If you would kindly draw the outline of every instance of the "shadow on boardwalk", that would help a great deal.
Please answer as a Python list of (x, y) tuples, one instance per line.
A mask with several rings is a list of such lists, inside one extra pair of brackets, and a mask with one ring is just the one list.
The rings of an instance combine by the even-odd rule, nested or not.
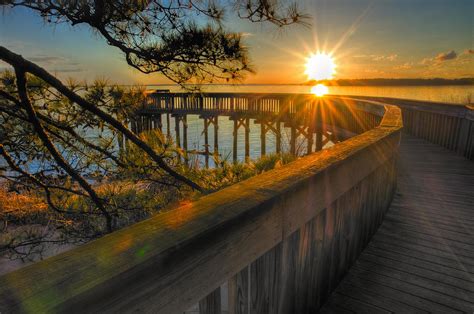
[(463, 312), (474, 313), (474, 163), (447, 150), (419, 139), (404, 134), (401, 147), (397, 193), (381, 227), (321, 310), (322, 313), (380, 313), (397, 312), (404, 313), (437, 312), (442, 313)]

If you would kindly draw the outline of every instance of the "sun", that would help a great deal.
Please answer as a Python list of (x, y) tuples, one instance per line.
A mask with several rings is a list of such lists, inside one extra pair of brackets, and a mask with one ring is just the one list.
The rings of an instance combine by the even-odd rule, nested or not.
[(328, 87), (322, 84), (318, 84), (318, 85), (312, 87), (311, 89), (311, 93), (319, 97), (321, 97), (327, 94), (328, 94), (329, 91)]
[(312, 54), (307, 58), (305, 74), (307, 75), (309, 80), (317, 80), (315, 81), (332, 79), (335, 72), (336, 65), (333, 59), (329, 54), (319, 52), (315, 54)]

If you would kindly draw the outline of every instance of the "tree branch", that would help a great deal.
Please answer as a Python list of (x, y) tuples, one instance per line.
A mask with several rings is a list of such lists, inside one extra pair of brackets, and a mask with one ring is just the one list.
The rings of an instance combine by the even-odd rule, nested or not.
[(51, 154), (59, 166), (65, 170), (71, 177), (79, 183), (79, 184), (89, 195), (98, 208), (102, 213), (106, 219), (107, 225), (109, 232), (113, 231), (112, 218), (103, 205), (102, 201), (90, 184), (79, 174), (78, 174), (60, 154), (48, 136), (36, 114), (36, 112), (29, 100), (26, 88), (26, 72), (20, 67), (15, 67), (15, 71), (17, 79), (17, 86), (21, 104), (27, 112), (33, 126), (40, 139)]
[(163, 170), (176, 179), (184, 183), (192, 188), (201, 192), (206, 192), (201, 186), (170, 168), (164, 161), (153, 149), (127, 128), (120, 122), (110, 115), (86, 100), (68, 88), (60, 81), (45, 70), (37, 65), (12, 52), (3, 46), (0, 46), (0, 59), (10, 64), (15, 68), (21, 68), (23, 72), (28, 72), (40, 78), (49, 84), (70, 100), (78, 105), (85, 110), (94, 114), (123, 134), (126, 137), (151, 157)]

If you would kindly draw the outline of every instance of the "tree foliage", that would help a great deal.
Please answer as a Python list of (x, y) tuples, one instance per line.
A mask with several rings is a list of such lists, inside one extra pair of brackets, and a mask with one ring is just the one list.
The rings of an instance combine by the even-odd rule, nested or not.
[(37, 12), (49, 23), (69, 23), (73, 25), (84, 24), (100, 35), (111, 45), (118, 48), (124, 53), (128, 64), (144, 73), (158, 72), (178, 84), (210, 82), (221, 80), (229, 81), (243, 78), (246, 73), (253, 71), (249, 60), (248, 51), (243, 42), (241, 34), (226, 30), (224, 21), (235, 13), (239, 18), (255, 22), (265, 22), (274, 24), (280, 27), (296, 23), (304, 24), (307, 17), (298, 10), (297, 2), (292, 2), (273, 0), (170, 0), (166, 1), (154, 0), (120, 0), (116, 1), (98, 0), (76, 0), (64, 1), (60, 0), (24, 1), (7, 0), (3, 3), (13, 6), (24, 6)]

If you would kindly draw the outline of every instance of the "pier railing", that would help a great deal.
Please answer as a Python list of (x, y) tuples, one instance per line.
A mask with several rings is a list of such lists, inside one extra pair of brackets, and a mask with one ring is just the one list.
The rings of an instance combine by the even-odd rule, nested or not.
[(461, 155), (471, 160), (474, 160), (474, 105), (461, 105), (440, 103), (412, 100), (385, 98), (365, 97), (373, 100), (395, 105), (401, 108), (403, 117), (404, 131), (415, 136), (444, 147)]
[[(396, 185), (396, 162), (402, 126), (400, 110), (396, 107), (362, 100), (353, 100), (354, 107), (347, 105), (350, 110), (366, 110), (369, 115), (378, 114), (380, 123), (372, 129), (325, 149), (207, 196), (174, 210), (156, 216), (69, 251), (0, 277), (0, 312), (82, 312), (130, 312), (181, 313), (198, 302), (200, 313), (219, 313), (226, 306), (230, 313), (309, 313), (315, 311), (337, 284), (376, 230), (390, 204)], [(221, 287), (227, 285), (228, 296), (222, 304)]]

